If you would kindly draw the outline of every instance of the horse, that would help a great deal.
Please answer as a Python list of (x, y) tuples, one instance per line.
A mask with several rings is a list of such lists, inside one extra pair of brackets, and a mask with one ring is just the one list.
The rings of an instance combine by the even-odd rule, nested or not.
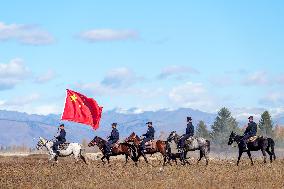
[(107, 142), (107, 141), (97, 136), (95, 136), (93, 140), (88, 144), (89, 147), (97, 145), (103, 154), (103, 156), (101, 159), (104, 165), (105, 163), (104, 159), (107, 159), (108, 165), (109, 163), (110, 156), (125, 155), (126, 160), (125, 164), (127, 164), (128, 160), (128, 156), (129, 157), (135, 162), (135, 166), (137, 164), (136, 161), (136, 155), (135, 148), (131, 145), (126, 143), (122, 143), (116, 144), (112, 147), (111, 154), (108, 154), (106, 150), (105, 151), (105, 146)]
[(142, 155), (144, 159), (147, 164), (149, 163), (146, 157), (146, 154), (151, 154), (151, 155), (159, 152), (163, 155), (164, 161), (163, 165), (165, 166), (167, 160), (166, 149), (166, 141), (156, 140), (158, 141), (153, 141), (154, 143), (153, 148), (147, 148), (147, 144), (146, 147), (146, 151), (145, 153), (141, 147), (142, 138), (141, 140), (134, 132), (131, 135), (125, 139), (125, 142), (128, 143), (132, 142), (136, 148), (138, 154), (136, 160), (137, 162)]
[[(183, 155), (180, 156), (181, 160), (184, 163), (182, 164), (188, 163), (186, 160), (186, 156), (188, 151), (192, 151), (199, 150), (200, 152), (200, 156), (197, 163), (199, 163), (203, 157), (204, 157), (206, 161), (206, 165), (208, 165), (209, 161), (210, 145), (210, 141), (205, 139), (201, 137), (191, 137), (191, 139), (186, 141), (185, 147)], [(170, 139), (174, 140), (176, 144), (178, 144), (182, 136), (180, 136), (175, 132), (177, 131), (172, 131), (169, 136), (168, 139)]]
[[(251, 151), (257, 151), (261, 150), (263, 155), (264, 161), (265, 164), (266, 162), (266, 151), (270, 156), (270, 160), (271, 164), (274, 158), (275, 161), (276, 157), (276, 154), (275, 156), (274, 149), (275, 143), (272, 138), (258, 137), (257, 137), (255, 141), (251, 142), (248, 142), (247, 146), (248, 150), (244, 149), (246, 148), (241, 143), (243, 136), (238, 135), (232, 131), (229, 137), (228, 145), (232, 145), (233, 142), (236, 142), (238, 145), (239, 150), (239, 154), (237, 164), (238, 167), (239, 163), (239, 162), (244, 151), (245, 152), (246, 151), (250, 159), (252, 165), (254, 164), (251, 155)], [(271, 148), (271, 152), (270, 150)]]
[(62, 150), (59, 150), (59, 154), (55, 153), (53, 149), (54, 141), (50, 140), (50, 141), (41, 137), (40, 137), (36, 147), (38, 150), (44, 147), (46, 148), (49, 154), (49, 161), (54, 160), (55, 160), (56, 163), (58, 163), (58, 156), (61, 157), (65, 157), (69, 156), (73, 154), (76, 161), (77, 163), (79, 160), (79, 159), (83, 160), (84, 163), (87, 164), (86, 159), (82, 154), (82, 152), (83, 150), (81, 145), (77, 143), (69, 143), (69, 144), (66, 149)]

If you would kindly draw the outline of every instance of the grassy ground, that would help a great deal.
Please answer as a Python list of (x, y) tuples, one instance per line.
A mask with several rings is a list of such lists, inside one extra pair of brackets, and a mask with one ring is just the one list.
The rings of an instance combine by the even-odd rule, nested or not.
[(270, 163), (264, 164), (260, 160), (256, 161), (254, 166), (250, 166), (249, 162), (245, 157), (238, 168), (232, 160), (212, 160), (207, 168), (203, 161), (199, 166), (192, 160), (192, 165), (184, 166), (178, 165), (162, 167), (159, 161), (151, 161), (152, 166), (148, 165), (141, 161), (138, 168), (133, 166), (132, 162), (125, 166), (123, 160), (113, 160), (110, 165), (103, 166), (100, 161), (93, 161), (89, 160), (89, 165), (85, 165), (81, 163), (74, 164), (73, 159), (61, 159), (57, 165), (48, 164), (46, 156), (40, 156), (36, 155), (25, 157), (0, 157), (0, 188), (105, 188), (148, 188), (203, 188), (284, 188), (284, 159), (279, 159), (270, 165)]

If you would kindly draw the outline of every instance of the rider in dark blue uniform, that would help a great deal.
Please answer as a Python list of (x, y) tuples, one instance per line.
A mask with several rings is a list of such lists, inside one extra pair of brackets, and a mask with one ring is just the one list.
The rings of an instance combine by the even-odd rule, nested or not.
[(56, 142), (53, 144), (53, 148), (56, 153), (59, 154), (58, 147), (59, 145), (65, 143), (66, 141), (66, 137), (65, 139), (66, 135), (66, 132), (64, 128), (64, 124), (61, 124), (58, 129), (60, 130), (58, 134), (55, 138), (56, 138)]
[(107, 154), (111, 154), (111, 146), (117, 142), (118, 140), (119, 142), (119, 133), (117, 129), (116, 130), (117, 124), (118, 123), (113, 123), (112, 126), (112, 130), (111, 135), (107, 138), (109, 139), (105, 146), (105, 149)]
[(247, 119), (249, 119), (249, 122), (247, 127), (245, 131), (241, 142), (242, 142), (243, 146), (245, 149), (246, 151), (247, 149), (247, 142), (250, 137), (256, 136), (257, 132), (257, 125), (253, 120), (253, 116), (251, 116)]
[(194, 127), (192, 123), (192, 119), (191, 117), (187, 117), (187, 125), (186, 132), (181, 138), (179, 142), (179, 147), (183, 149), (185, 146), (185, 141), (190, 137), (194, 136)]
[(145, 148), (145, 143), (151, 140), (154, 140), (154, 137), (155, 131), (153, 127), (152, 122), (147, 122), (146, 124), (148, 125), (148, 129), (145, 135), (144, 133), (142, 136), (145, 136), (141, 143), (141, 147), (144, 152), (146, 151)]

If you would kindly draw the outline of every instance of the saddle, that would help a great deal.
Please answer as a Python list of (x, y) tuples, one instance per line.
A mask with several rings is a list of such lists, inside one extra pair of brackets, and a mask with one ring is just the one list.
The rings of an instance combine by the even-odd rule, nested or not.
[(119, 141), (117, 141), (117, 142), (111, 145), (111, 149), (116, 148), (120, 147), (119, 146)]
[(192, 143), (195, 138), (195, 137), (192, 136), (187, 139), (186, 138), (186, 142), (185, 140), (186, 144)]
[(154, 140), (151, 140), (145, 143), (146, 150), (147, 149), (155, 149), (156, 147), (156, 142), (158, 141)]
[(253, 136), (249, 138), (248, 141), (249, 142), (253, 142), (258, 138), (260, 137), (258, 136)]
[(60, 150), (66, 150), (68, 147), (70, 143), (69, 142), (65, 142), (65, 143), (59, 145), (58, 148)]

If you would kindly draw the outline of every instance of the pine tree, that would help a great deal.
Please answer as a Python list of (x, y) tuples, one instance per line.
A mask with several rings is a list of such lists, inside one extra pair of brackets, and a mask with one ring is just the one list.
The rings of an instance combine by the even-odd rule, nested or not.
[(199, 121), (198, 125), (197, 126), (196, 132), (196, 136), (206, 138), (204, 139), (208, 139), (210, 138), (210, 134), (207, 128), (207, 126), (203, 121)]
[(262, 115), (261, 114), (261, 118), (258, 125), (260, 129), (261, 133), (263, 136), (272, 137), (273, 133), (273, 123), (270, 115), (268, 111), (264, 111)]
[(211, 136), (214, 143), (218, 144), (223, 147), (227, 145), (228, 140), (229, 136), (232, 131), (236, 132), (240, 132), (240, 129), (238, 128), (238, 124), (235, 118), (232, 117), (231, 113), (227, 108), (223, 107), (218, 113), (218, 114), (212, 127), (212, 131)]

